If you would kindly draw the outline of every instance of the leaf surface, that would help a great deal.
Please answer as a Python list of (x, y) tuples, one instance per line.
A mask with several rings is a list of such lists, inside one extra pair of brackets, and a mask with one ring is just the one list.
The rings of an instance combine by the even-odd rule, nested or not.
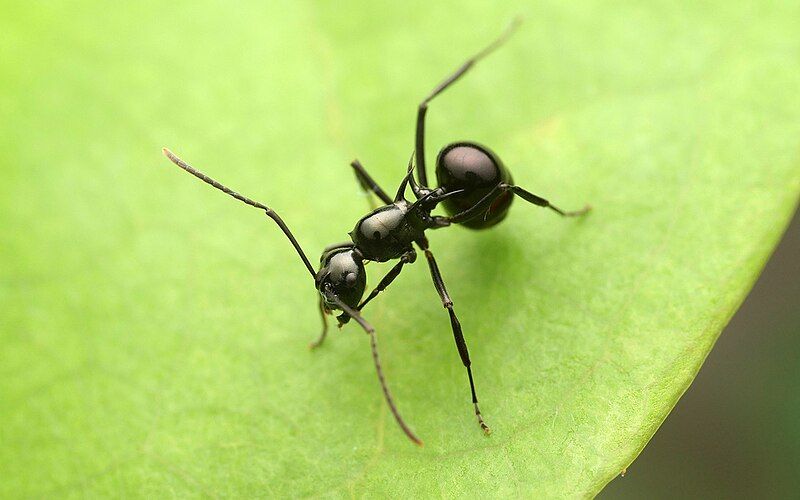
[[(634, 460), (695, 376), (721, 330), (747, 293), (789, 220), (800, 193), (800, 11), (789, 2), (767, 2), (751, 9), (732, 3), (548, 2), (491, 7), (482, 3), (368, 5), (295, 1), (284, 5), (189, 3), (10, 3), (0, 23), (0, 227), (0, 471), (0, 496), (445, 496), (592, 496)], [(213, 177), (279, 211), (313, 259), (325, 245), (342, 240), (368, 206), (347, 164), (356, 155), (389, 193), (397, 187), (412, 149), (416, 104), (441, 78), (493, 37), (519, 12), (527, 19), (513, 39), (429, 107), (428, 162), (446, 142), (469, 138), (493, 147), (512, 171), (516, 183), (569, 210), (590, 202), (595, 210), (583, 220), (566, 220), (517, 200), (506, 220), (493, 231), (443, 230), (429, 236), (467, 337), (484, 414), (495, 433), (486, 439), (473, 419), (466, 376), (423, 259), (409, 268), (364, 314), (378, 328), (385, 371), (402, 413), (426, 443), (421, 450), (405, 440), (382, 401), (365, 335), (351, 323), (313, 354), (306, 347), (319, 330), (313, 283), (273, 223), (177, 170), (159, 154), (164, 145)], [(389, 267), (373, 264), (367, 267), (373, 286)]]

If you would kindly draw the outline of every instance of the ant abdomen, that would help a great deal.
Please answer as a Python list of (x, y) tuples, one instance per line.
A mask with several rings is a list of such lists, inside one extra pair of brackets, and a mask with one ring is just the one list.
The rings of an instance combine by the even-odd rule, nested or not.
[[(436, 173), (438, 185), (450, 191), (461, 189), (466, 190), (463, 194), (451, 196), (441, 203), (446, 212), (452, 216), (468, 209), (480, 201), (501, 183), (512, 184), (513, 180), (510, 173), (495, 153), (485, 146), (472, 142), (456, 142), (448, 145), (439, 152), (436, 163)], [(471, 229), (484, 229), (495, 225), (504, 219), (513, 200), (513, 193), (506, 191), (498, 191), (496, 198), (491, 203), (487, 211), (460, 224)]]

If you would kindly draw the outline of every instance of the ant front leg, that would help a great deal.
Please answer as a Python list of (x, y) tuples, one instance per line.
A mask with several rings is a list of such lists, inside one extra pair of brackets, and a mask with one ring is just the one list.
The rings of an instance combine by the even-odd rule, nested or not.
[[(383, 203), (388, 205), (392, 203), (391, 198), (386, 193), (368, 173), (366, 170), (356, 158), (351, 164), (351, 166), (354, 170), (356, 178), (364, 192), (368, 194), (374, 194), (380, 198)], [(369, 202), (373, 210), (377, 208), (371, 195), (369, 198)]]
[(428, 249), (426, 240), (421, 243), (427, 259), (434, 284), (444, 306), (448, 312), (455, 341), (461, 360), (467, 371), (470, 385), (471, 395), (476, 417), (480, 426), (486, 435), (490, 434), (491, 430), (483, 419), (479, 407), (471, 367), (471, 362), (467, 346), (460, 323), (453, 308), (453, 303), (447, 291), (439, 269), (432, 252)]
[(357, 308), (360, 311), (373, 299), (381, 292), (387, 288), (401, 272), (405, 264), (409, 264), (416, 261), (416, 252), (412, 247), (402, 255), (399, 262), (386, 274), (365, 300), (360, 303)]

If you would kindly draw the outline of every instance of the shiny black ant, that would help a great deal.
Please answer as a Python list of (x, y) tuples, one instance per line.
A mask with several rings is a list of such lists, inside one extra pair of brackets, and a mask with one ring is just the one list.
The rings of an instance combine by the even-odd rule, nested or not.
[[(364, 190), (377, 196), (385, 205), (375, 209), (360, 219), (350, 233), (351, 241), (329, 246), (322, 252), (319, 269), (315, 270), (305, 253), (283, 220), (268, 206), (244, 197), (198, 171), (166, 149), (164, 153), (173, 163), (212, 186), (249, 205), (262, 210), (278, 225), (294, 247), (311, 276), (320, 295), (319, 306), (324, 328), (318, 340), (311, 344), (312, 348), (320, 346), (327, 335), (327, 315), (339, 310), (339, 326), (353, 319), (369, 334), (373, 360), (385, 399), (398, 424), (409, 438), (418, 445), (423, 444), (401, 417), (388, 388), (379, 359), (375, 329), (360, 315), (363, 308), (394, 281), (405, 265), (415, 262), (417, 256), (414, 243), (424, 252), (435, 287), (449, 316), (456, 345), (469, 379), (472, 401), (479, 425), (487, 435), (491, 432), (482, 417), (478, 404), (468, 350), (461, 327), (438, 266), (429, 246), (425, 231), (457, 224), (474, 229), (484, 229), (495, 225), (504, 219), (515, 195), (537, 206), (549, 208), (562, 216), (577, 216), (587, 212), (589, 207), (573, 212), (563, 211), (542, 198), (514, 185), (509, 171), (493, 151), (477, 143), (463, 141), (449, 144), (439, 152), (436, 162), (437, 188), (428, 187), (424, 145), (425, 117), (429, 103), (462, 76), (480, 60), (506, 41), (517, 25), (516, 20), (501, 36), (463, 64), (434, 89), (419, 105), (417, 115), (415, 149), (405, 175), (394, 197), (390, 198), (356, 159), (351, 163), (358, 181)], [(368, 296), (362, 300), (366, 285), (365, 261), (385, 262), (396, 259), (400, 260), (381, 280)], [(432, 211), (441, 204), (449, 216), (432, 215)], [(413, 202), (406, 199), (405, 194), (409, 186), (415, 198)], [(415, 158), (418, 178), (413, 177)]]

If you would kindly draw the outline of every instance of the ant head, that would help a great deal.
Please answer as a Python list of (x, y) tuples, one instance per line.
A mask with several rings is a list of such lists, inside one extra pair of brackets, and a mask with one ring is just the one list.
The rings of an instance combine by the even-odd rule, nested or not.
[(324, 300), (325, 310), (341, 309), (329, 299), (330, 294), (334, 295), (345, 304), (351, 308), (356, 309), (363, 295), (366, 285), (366, 273), (362, 256), (354, 247), (339, 247), (324, 252), (320, 259), (320, 268), (316, 276), (316, 285)]

